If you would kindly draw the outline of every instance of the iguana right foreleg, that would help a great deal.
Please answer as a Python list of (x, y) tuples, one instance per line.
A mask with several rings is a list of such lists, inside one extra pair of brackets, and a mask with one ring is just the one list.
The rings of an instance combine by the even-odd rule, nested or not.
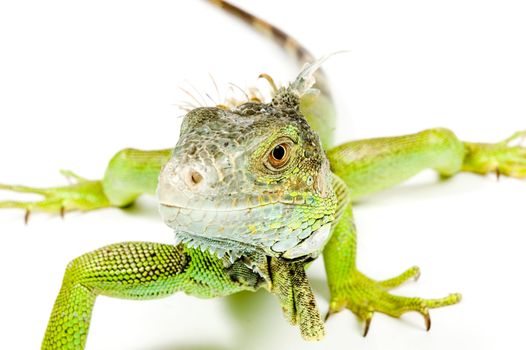
[(157, 186), (158, 176), (161, 168), (171, 155), (171, 149), (148, 151), (144, 151), (133, 149), (124, 149), (116, 154), (110, 161), (104, 176), (102, 180), (87, 180), (69, 171), (61, 172), (72, 181), (72, 185), (48, 188), (39, 188), (23, 186), (0, 184), (0, 190), (4, 190), (22, 193), (30, 193), (40, 195), (44, 198), (39, 201), (24, 202), (20, 201), (0, 201), (0, 208), (20, 208), (26, 210), (26, 222), (31, 211), (36, 211), (65, 214), (63, 212), (76, 210), (85, 211), (108, 207), (124, 207), (131, 204), (139, 196), (143, 194), (154, 194)]
[(179, 291), (203, 298), (223, 296), (245, 290), (252, 291), (264, 287), (277, 296), (288, 320), (293, 324), (298, 325), (304, 338), (308, 340), (317, 340), (322, 338), (324, 334), (323, 323), (318, 311), (312, 290), (305, 274), (304, 263), (291, 261), (259, 255), (246, 256), (231, 263), (199, 248), (190, 248), (181, 244), (177, 245), (143, 242), (125, 242), (110, 245), (80, 256), (68, 264), (61, 287), (53, 308), (42, 345), (42, 349), (83, 349), (86, 341), (96, 297), (100, 295), (126, 299), (144, 300), (165, 297)]
[(196, 249), (186, 248), (180, 245), (140, 242), (126, 242), (107, 246), (81, 256), (71, 262), (66, 269), (61, 289), (54, 304), (41, 349), (83, 349), (86, 341), (95, 300), (98, 295), (129, 299), (145, 300), (164, 297), (180, 291), (201, 297), (211, 297), (228, 295), (242, 290), (258, 288), (256, 284), (251, 285), (233, 280), (220, 259), (209, 253)]

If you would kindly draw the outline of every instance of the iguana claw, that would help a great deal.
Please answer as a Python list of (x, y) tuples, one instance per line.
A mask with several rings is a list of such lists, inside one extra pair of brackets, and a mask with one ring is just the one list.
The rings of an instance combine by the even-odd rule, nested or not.
[[(422, 314), (424, 318), (426, 329), (426, 331), (429, 331), (431, 327), (431, 320), (430, 315), (428, 311), (424, 311), (426, 312), (422, 312)], [(372, 314), (371, 317), (368, 318), (364, 320), (364, 328), (363, 337), (366, 337), (369, 331), (372, 320)]]
[(363, 337), (366, 337), (369, 331), (371, 322), (372, 322), (372, 314), (371, 317), (368, 318), (364, 320), (364, 328)]
[(26, 226), (28, 224), (31, 212), (29, 209), (26, 209), (24, 217), (24, 222)]

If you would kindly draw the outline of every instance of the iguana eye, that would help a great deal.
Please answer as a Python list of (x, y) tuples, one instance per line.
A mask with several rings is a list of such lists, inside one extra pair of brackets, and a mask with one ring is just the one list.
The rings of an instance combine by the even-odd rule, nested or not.
[(279, 169), (285, 165), (288, 161), (290, 157), (290, 145), (287, 143), (280, 143), (273, 148), (269, 155), (268, 160), (271, 166), (276, 169)]

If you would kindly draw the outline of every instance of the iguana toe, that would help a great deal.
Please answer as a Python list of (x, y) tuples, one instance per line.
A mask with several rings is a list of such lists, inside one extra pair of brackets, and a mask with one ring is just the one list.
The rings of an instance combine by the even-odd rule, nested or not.
[(332, 295), (329, 310), (327, 317), (340, 311), (346, 308), (352, 311), (358, 318), (364, 322), (364, 331), (363, 336), (366, 336), (369, 331), (371, 323), (374, 313), (379, 312), (397, 318), (408, 312), (414, 311), (420, 313), (424, 318), (426, 330), (430, 330), (431, 324), (429, 310), (435, 308), (456, 304), (461, 300), (461, 294), (451, 294), (443, 298), (433, 299), (427, 299), (416, 297), (407, 297), (394, 295), (388, 292), (389, 290), (398, 286), (404, 282), (412, 278), (418, 278), (420, 272), (417, 267), (413, 267), (396, 277), (382, 281), (376, 281), (367, 277), (358, 271), (353, 272), (345, 282), (340, 286), (335, 286), (331, 289)]

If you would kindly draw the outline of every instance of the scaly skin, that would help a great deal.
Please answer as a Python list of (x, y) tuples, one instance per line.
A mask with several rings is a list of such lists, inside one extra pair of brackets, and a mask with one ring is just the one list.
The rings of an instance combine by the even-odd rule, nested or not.
[[(141, 242), (127, 242), (110, 245), (84, 255), (72, 261), (67, 267), (61, 289), (53, 308), (42, 345), (42, 349), (83, 349), (85, 344), (96, 296), (101, 295), (120, 298), (145, 300), (165, 297), (179, 291), (202, 298), (223, 296), (245, 290), (254, 291), (262, 286), (278, 296), (289, 321), (293, 324), (299, 324), (303, 336), (307, 339), (320, 339), (323, 335), (323, 324), (315, 304), (314, 296), (306, 278), (303, 263), (291, 263), (281, 260), (255, 257), (254, 263), (266, 278), (264, 278), (240, 261), (225, 268), (225, 261), (212, 254), (180, 245), (175, 245)], [(272, 284), (267, 280), (272, 274)]]
[[(178, 291), (202, 297), (211, 297), (225, 295), (242, 290), (254, 290), (262, 286), (278, 296), (286, 317), (293, 324), (299, 324), (304, 339), (320, 339), (324, 333), (311, 291), (304, 276), (304, 262), (290, 264), (278, 257), (270, 259), (276, 264), (267, 265), (268, 274), (256, 272), (243, 262), (246, 257), (236, 260), (233, 265), (212, 254), (180, 245), (176, 246), (147, 243), (132, 242), (113, 245), (79, 257), (68, 266), (62, 287), (54, 307), (43, 344), (43, 349), (66, 348), (82, 349), (86, 340), (92, 308), (97, 294), (123, 298), (146, 299), (166, 296)], [(451, 176), (461, 171), (468, 171), (485, 174), (498, 168), (507, 169), (502, 174), (524, 177), (525, 169), (524, 147), (510, 146), (511, 138), (495, 145), (487, 144), (463, 143), (450, 131), (445, 129), (434, 129), (407, 136), (354, 141), (329, 150), (327, 154), (333, 172), (341, 177), (343, 182), (334, 188), (342, 215), (323, 251), (331, 296), (329, 316), (347, 307), (365, 322), (366, 335), (374, 312), (381, 312), (396, 317), (408, 311), (416, 311), (424, 316), (428, 328), (430, 326), (429, 309), (454, 304), (460, 300), (460, 295), (455, 294), (439, 299), (406, 298), (392, 295), (388, 291), (420, 273), (415, 266), (395, 278), (384, 281), (376, 281), (364, 275), (356, 268), (356, 232), (353, 222), (351, 204), (347, 205), (349, 192), (353, 199), (394, 185), (427, 168), (434, 168), (442, 175)], [(143, 193), (151, 193), (159, 175), (158, 158), (147, 164), (147, 171), (142, 172), (149, 154), (169, 155), (171, 151), (153, 153), (127, 150), (119, 153), (111, 162), (106, 174), (112, 174), (114, 181), (88, 182), (98, 183), (97, 188), (86, 192), (75, 185), (58, 189), (37, 190), (36, 193), (47, 193), (64, 200), (63, 207), (70, 208), (65, 203), (71, 203), (72, 196), (63, 193), (76, 193), (75, 198), (100, 198), (90, 209), (108, 206), (109, 201), (105, 193), (119, 190), (123, 198), (136, 198), (143, 183)], [(56, 203), (48, 207), (41, 203), (18, 203), (17, 207), (45, 210), (57, 210)], [(277, 129), (265, 124), (261, 133), (275, 135)], [(228, 191), (213, 199), (223, 203)], [(181, 159), (187, 154), (184, 150), (174, 154)], [(31, 191), (30, 188), (8, 187), (15, 190)], [(299, 179), (306, 178), (298, 171), (289, 171), (295, 176), (300, 173)], [(268, 148), (268, 141), (254, 151)], [(119, 177), (119, 169), (123, 169), (123, 176)], [(130, 151), (135, 156), (125, 157)], [(323, 202), (319, 202), (314, 206), (323, 206)], [(131, 184), (127, 195), (127, 183)], [(140, 169), (135, 172), (128, 169)]]
[[(26, 220), (31, 211), (62, 213), (72, 210), (84, 211), (108, 207), (125, 207), (142, 194), (153, 194), (157, 187), (165, 219), (183, 243), (175, 245), (140, 242), (128, 242), (111, 245), (83, 255), (69, 264), (51, 315), (42, 349), (83, 349), (86, 341), (92, 309), (97, 295), (137, 299), (149, 299), (167, 296), (179, 291), (201, 297), (214, 297), (263, 287), (277, 296), (287, 319), (298, 327), (306, 340), (318, 340), (325, 334), (313, 294), (305, 275), (305, 267), (323, 251), (331, 297), (329, 316), (347, 307), (364, 321), (366, 334), (375, 311), (398, 317), (409, 310), (423, 314), (428, 330), (430, 325), (429, 309), (454, 304), (460, 300), (458, 293), (439, 299), (410, 298), (391, 295), (389, 290), (420, 274), (416, 266), (389, 280), (377, 281), (360, 272), (356, 266), (356, 233), (350, 200), (391, 187), (430, 167), (443, 176), (452, 176), (462, 171), (483, 174), (490, 172), (520, 178), (526, 178), (526, 147), (510, 144), (526, 134), (522, 131), (497, 144), (461, 142), (450, 130), (437, 128), (410, 135), (353, 141), (331, 149), (334, 120), (334, 110), (326, 85), (320, 84), (321, 94), (309, 90), (315, 71), (306, 70), (290, 86), (280, 89), (270, 104), (255, 103), (224, 111), (217, 108), (204, 108), (192, 111), (186, 116), (177, 148), (156, 151), (122, 150), (112, 159), (102, 180), (93, 182), (67, 172), (77, 182), (69, 186), (42, 189), (20, 186), (0, 185), (0, 189), (40, 194), (45, 198), (38, 202), (0, 202), (0, 208), (21, 208), (26, 210)], [(307, 59), (309, 53), (279, 30), (221, 1), (214, 1), (229, 11), (271, 32), (279, 41), (296, 47), (297, 57)], [(290, 160), (277, 168), (268, 165), (274, 146), (287, 143)], [(324, 237), (324, 228), (333, 235)]]
[(181, 246), (141, 242), (127, 242), (104, 247), (73, 260), (67, 267), (62, 286), (52, 311), (42, 346), (43, 349), (74, 349), (83, 348), (86, 341), (93, 306), (97, 295), (103, 295), (131, 299), (151, 299), (163, 297), (181, 291), (201, 297), (213, 297), (225, 295), (244, 290), (254, 290), (257, 284), (232, 280), (223, 266), (222, 261), (209, 254)]

